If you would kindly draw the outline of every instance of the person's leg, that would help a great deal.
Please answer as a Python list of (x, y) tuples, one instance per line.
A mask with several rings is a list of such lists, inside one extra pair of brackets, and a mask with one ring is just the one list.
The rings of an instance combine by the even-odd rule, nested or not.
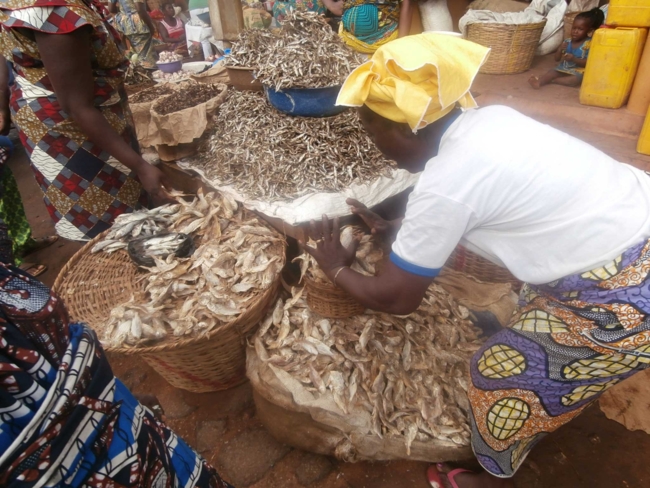
[(558, 77), (553, 80), (552, 83), (564, 86), (574, 87), (578, 87), (581, 83), (581, 79), (577, 76), (569, 74), (567, 74), (564, 76)]
[(535, 76), (531, 76), (528, 81), (533, 88), (538, 89), (545, 85), (549, 84), (554, 80), (563, 74), (555, 70), (551, 70), (539, 77)]

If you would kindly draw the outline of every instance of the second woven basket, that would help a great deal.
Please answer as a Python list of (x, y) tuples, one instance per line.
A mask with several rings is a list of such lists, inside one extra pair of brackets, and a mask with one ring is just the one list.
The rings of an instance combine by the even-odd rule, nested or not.
[(487, 47), (492, 48), (485, 63), (479, 71), (486, 74), (511, 74), (523, 72), (530, 68), (546, 22), (544, 19), (542, 22), (527, 24), (512, 24), (479, 22), (468, 24), (467, 29), (467, 39)]

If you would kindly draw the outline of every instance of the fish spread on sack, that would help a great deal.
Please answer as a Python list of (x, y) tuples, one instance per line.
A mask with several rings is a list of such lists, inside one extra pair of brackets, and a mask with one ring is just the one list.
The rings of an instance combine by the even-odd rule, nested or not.
[(187, 160), (191, 166), (202, 171), (208, 179), (220, 185), (232, 187), (245, 197), (267, 201), (291, 201), (310, 193), (341, 192), (357, 184), (371, 183), (381, 177), (391, 177), (396, 169), (396, 163), (385, 158), (365, 132), (355, 111), (347, 111), (331, 117), (316, 118), (308, 117), (289, 117), (273, 108), (262, 93), (232, 90), (214, 118), (214, 131), (210, 138), (210, 149)]
[[(204, 194), (201, 189), (193, 201), (180, 200), (173, 210), (163, 207), (154, 210), (168, 219), (162, 231), (171, 233), (145, 240), (145, 245), (153, 256), (155, 266), (146, 269), (145, 303), (137, 303), (134, 298), (114, 309), (102, 335), (103, 342), (113, 347), (145, 345), (161, 340), (170, 335), (207, 334), (218, 325), (235, 320), (247, 309), (251, 302), (275, 282), (282, 268), (285, 245), (283, 238), (237, 204), (232, 198), (216, 193)], [(179, 258), (170, 253), (164, 258), (156, 256), (157, 250), (168, 250), (177, 246), (181, 231), (189, 226), (195, 229), (192, 236), (199, 246), (189, 258)], [(252, 256), (245, 263), (235, 264), (240, 255)], [(233, 246), (235, 240), (240, 241), (237, 248)], [(247, 231), (242, 238), (241, 228)], [(132, 320), (137, 316), (135, 326)]]
[[(470, 323), (469, 311), (434, 283), (428, 290), (419, 309), (406, 317), (368, 311), (364, 314), (344, 319), (325, 319), (309, 309), (300, 289), (294, 289), (292, 299), (278, 301), (263, 321), (253, 341), (257, 356), (290, 374), (315, 396), (331, 394), (334, 402), (344, 414), (360, 409), (369, 413), (371, 420), (370, 431), (379, 436), (390, 436), (402, 438), (409, 453), (414, 441), (430, 442), (443, 447), (468, 446), (470, 439), (468, 388), (469, 359), (482, 343), (481, 332)], [(372, 236), (362, 236), (354, 267), (365, 275), (375, 271), (384, 254)], [(302, 256), (304, 267), (303, 273), (320, 280), (322, 272), (308, 257)], [(342, 232), (342, 241), (350, 246), (353, 230), (349, 227)], [(287, 360), (286, 348), (293, 352), (292, 360)]]

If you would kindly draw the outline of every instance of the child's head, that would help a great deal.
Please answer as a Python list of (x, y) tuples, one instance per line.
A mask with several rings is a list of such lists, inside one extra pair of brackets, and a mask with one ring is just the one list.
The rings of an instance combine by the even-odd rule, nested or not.
[(575, 17), (572, 27), (571, 36), (572, 41), (582, 41), (592, 32), (598, 28), (603, 24), (605, 16), (603, 11), (599, 8), (595, 8), (586, 12), (582, 12)]

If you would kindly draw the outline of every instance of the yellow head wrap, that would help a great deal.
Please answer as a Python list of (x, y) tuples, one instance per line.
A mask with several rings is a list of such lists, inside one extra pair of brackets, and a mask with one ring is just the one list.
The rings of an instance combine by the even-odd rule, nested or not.
[(479, 69), (486, 59), (489, 49), (481, 45), (446, 34), (425, 33), (401, 38), (381, 46), (369, 61), (355, 69), (346, 79), (338, 96), (337, 105), (358, 107), (365, 104), (374, 112), (395, 122), (408, 124), (414, 132), (441, 118), (452, 110), (457, 103), (463, 108), (473, 108), (477, 106), (469, 90)]

